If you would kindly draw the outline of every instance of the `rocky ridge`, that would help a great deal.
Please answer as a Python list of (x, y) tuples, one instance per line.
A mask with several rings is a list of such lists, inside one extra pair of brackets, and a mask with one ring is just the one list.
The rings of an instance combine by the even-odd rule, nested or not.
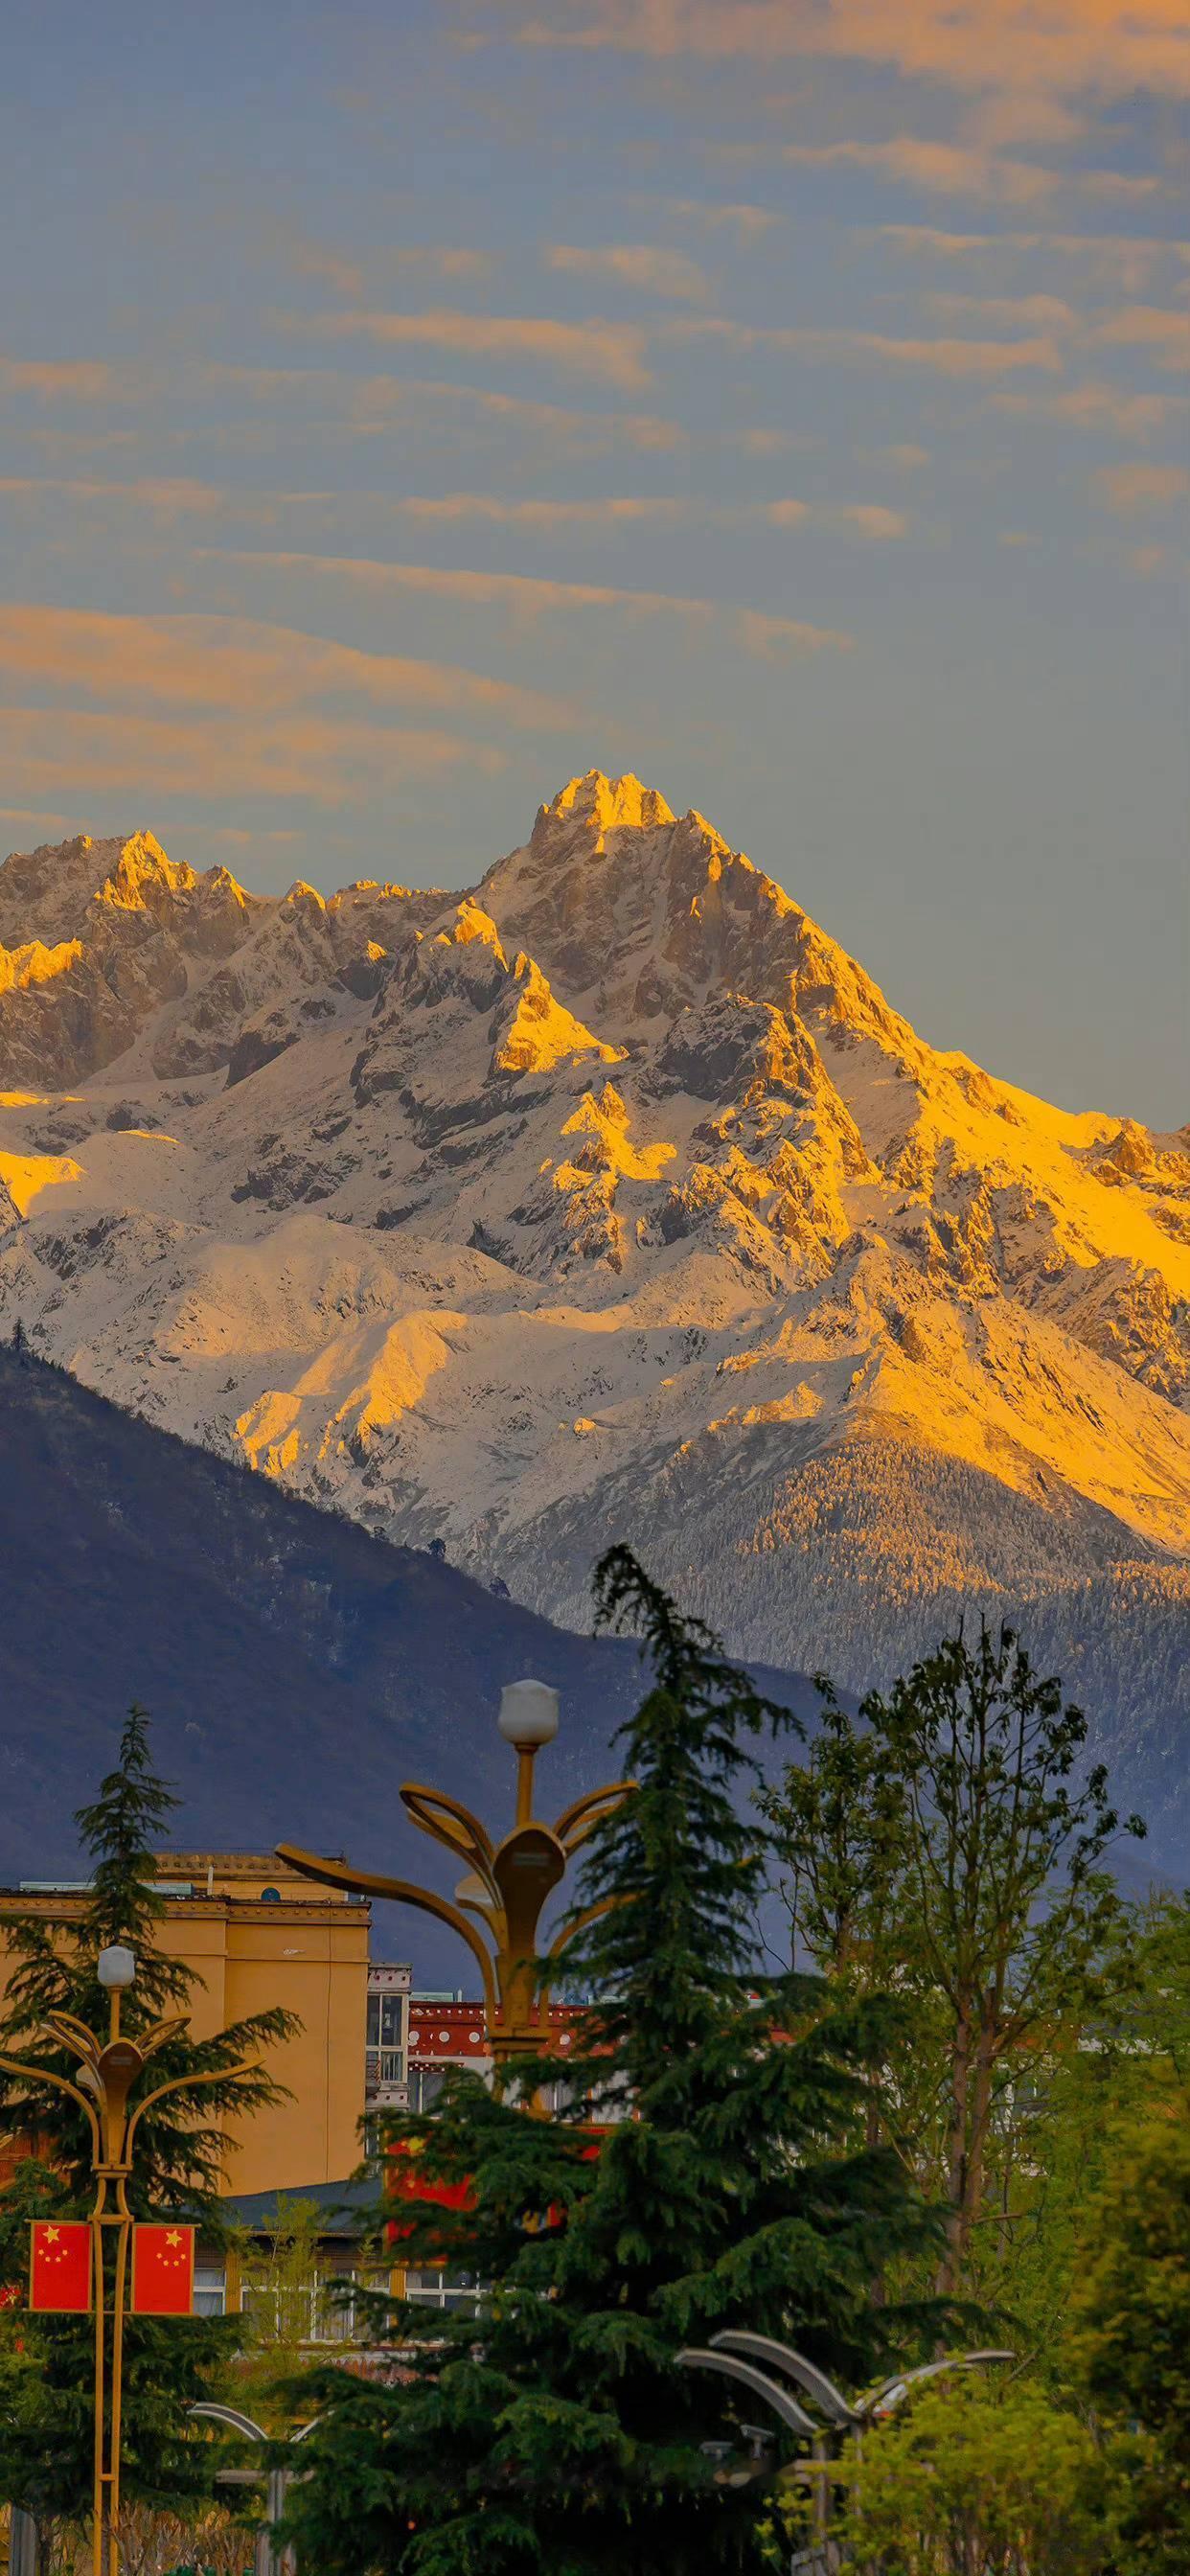
[[(1190, 1130), (1158, 1136), (1124, 1118), (1053, 1109), (919, 1038), (854, 961), (697, 813), (675, 816), (657, 791), (589, 772), (540, 809), (529, 840), (460, 894), (385, 882), (257, 898), (225, 871), (176, 868), (149, 834), (38, 850), (0, 867), (0, 1307), (44, 1351), (123, 1404), (410, 1545), (442, 1537), (453, 1561), (559, 1619), (584, 1619), (590, 1561), (610, 1536), (626, 1535), (746, 1652), (862, 1683), (885, 1674), (961, 1604), (1027, 1617), (1124, 1724), (1145, 1667), (1145, 1705), (1181, 1705), (1190, 1579)], [(1139, 1604), (1161, 1649), (1153, 1672), (1126, 1642)]]

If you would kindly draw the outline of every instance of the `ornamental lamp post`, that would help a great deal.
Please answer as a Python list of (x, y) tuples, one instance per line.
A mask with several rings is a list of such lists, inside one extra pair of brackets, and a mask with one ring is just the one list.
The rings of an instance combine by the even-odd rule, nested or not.
[[(95, 2193), (88, 2219), (82, 2222), (33, 2222), (34, 2270), (39, 2227), (61, 2244), (74, 2230), (90, 2232), (90, 2267), (79, 2296), (62, 2294), (47, 2304), (84, 2314), (93, 2304), (95, 2324), (92, 2555), (94, 2576), (117, 2576), (124, 2329), (130, 2248), (135, 2222), (127, 2201), (127, 2185), (133, 2171), (135, 2133), (145, 2112), (166, 2097), (211, 2080), (209, 2070), (189, 2072), (160, 2082), (129, 2109), (129, 2094), (151, 2057), (188, 2027), (185, 2014), (163, 2018), (134, 2040), (121, 2031), (121, 1998), (135, 1983), (137, 1959), (130, 1948), (117, 1942), (99, 1952), (95, 1972), (110, 2001), (106, 2040), (64, 2009), (47, 2013), (35, 2037), (67, 2051), (77, 2061), (74, 2081), (48, 2066), (21, 2062), (0, 2054), (0, 2069), (36, 2089), (46, 2084), (69, 2097), (87, 2118)], [(194, 2229), (144, 2226), (140, 2237), (167, 2237), (171, 2268), (183, 2276), (188, 2306), (180, 2307), (173, 2287), (164, 2307), (137, 2292), (134, 2261), (133, 2307), (150, 2314), (190, 2313)], [(107, 2300), (104, 2229), (116, 2234), (110, 2309)], [(106, 2393), (106, 2324), (111, 2315), (111, 2402)]]
[[(558, 1694), (550, 1685), (527, 1678), (503, 1687), (497, 1724), (518, 1759), (514, 1828), (496, 1843), (475, 1813), (451, 1796), (418, 1783), (404, 1782), (398, 1795), (415, 1825), (468, 1864), (452, 1901), (416, 1883), (360, 1869), (283, 1842), (277, 1846), (278, 1858), (308, 1877), (349, 1892), (410, 1904), (450, 1925), (466, 1943), (480, 1970), (489, 2038), (497, 2075), (506, 2075), (517, 2059), (539, 2053), (549, 2030), (549, 1974), (538, 1974), (538, 1932), (545, 1905), (562, 1881), (573, 1854), (630, 1790), (632, 1783), (609, 1783), (578, 1798), (549, 1825), (534, 1814), (536, 1755), (556, 1738), (559, 1722)], [(564, 1924), (548, 1948), (547, 1963), (560, 1962), (569, 1941), (607, 1908), (605, 1899)]]

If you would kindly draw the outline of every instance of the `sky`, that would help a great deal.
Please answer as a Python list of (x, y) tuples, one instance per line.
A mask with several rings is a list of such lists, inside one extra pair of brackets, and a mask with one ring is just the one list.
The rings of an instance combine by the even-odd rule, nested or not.
[(1186, 589), (1190, 495), (1190, 25), (1182, 0), (325, 0), (205, 0), (198, 10), (127, 0), (28, 0), (9, 23), (0, 123), (0, 193), (7, 246), (0, 349), (0, 847), (150, 827), (172, 855), (267, 891), (365, 876), (461, 887), (528, 834), (537, 806), (581, 770), (631, 771), (713, 822), (858, 957), (924, 1036), (1066, 1106), (1111, 1108), (1171, 1130), (1190, 1117), (1190, 758)]

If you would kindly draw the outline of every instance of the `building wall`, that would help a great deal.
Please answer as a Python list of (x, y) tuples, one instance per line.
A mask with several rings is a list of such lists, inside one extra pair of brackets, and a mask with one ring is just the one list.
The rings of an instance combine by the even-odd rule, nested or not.
[[(225, 2189), (240, 2194), (343, 2180), (359, 2162), (365, 2097), (365, 2054), (370, 1908), (286, 1871), (265, 1855), (161, 1854), (157, 1871), (168, 1908), (158, 1936), (161, 1948), (196, 1973), (190, 2015), (196, 2036), (205, 2037), (230, 2023), (279, 2005), (300, 2018), (302, 2029), (267, 2052), (268, 2070), (292, 2097), (243, 2124), (227, 2160)], [(53, 1921), (77, 1917), (85, 1901), (81, 1893), (26, 1888), (3, 1896), (4, 1911), (36, 1913)], [(0, 1926), (0, 2000), (7, 1986), (7, 1940)]]

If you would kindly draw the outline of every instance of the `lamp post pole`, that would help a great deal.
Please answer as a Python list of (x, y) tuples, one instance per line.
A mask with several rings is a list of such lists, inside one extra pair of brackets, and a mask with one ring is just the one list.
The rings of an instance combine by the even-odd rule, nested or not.
[[(537, 1974), (538, 1928), (547, 1901), (564, 1878), (571, 1857), (605, 1816), (628, 1794), (631, 1783), (608, 1783), (573, 1802), (549, 1825), (534, 1814), (536, 1756), (558, 1732), (558, 1693), (544, 1683), (527, 1679), (505, 1686), (501, 1698), (498, 1727), (518, 1758), (514, 1829), (496, 1843), (480, 1820), (454, 1797), (416, 1783), (403, 1783), (399, 1795), (414, 1824), (468, 1864), (453, 1902), (418, 1884), (322, 1857), (285, 1842), (277, 1846), (280, 1859), (310, 1878), (355, 1893), (408, 1903), (450, 1925), (467, 1945), (479, 1967), (492, 2053), (498, 2075), (507, 2075), (517, 2059), (538, 2053), (548, 2032), (549, 1978)], [(562, 1928), (551, 1945), (547, 1960), (560, 1962), (570, 1938), (606, 1908), (599, 1903)]]
[[(185, 2014), (164, 2018), (135, 2040), (121, 2031), (121, 1997), (134, 1983), (137, 1965), (132, 1950), (116, 1943), (100, 1951), (96, 1973), (110, 2000), (106, 2040), (65, 2010), (47, 2014), (40, 2036), (77, 2058), (77, 2081), (53, 2069), (0, 2056), (0, 2068), (36, 2087), (47, 2084), (70, 2097), (86, 2116), (90, 2140), (94, 2197), (90, 2213), (95, 2327), (92, 2558), (94, 2576), (117, 2576), (124, 2326), (129, 2244), (133, 2218), (126, 2199), (136, 2130), (145, 2111), (165, 2097), (210, 2080), (207, 2072), (186, 2073), (155, 2086), (129, 2110), (129, 2093), (149, 2060), (188, 2025)], [(106, 2298), (105, 2228), (116, 2236), (111, 2307)], [(110, 2398), (106, 2386), (106, 2324), (112, 2318)]]

